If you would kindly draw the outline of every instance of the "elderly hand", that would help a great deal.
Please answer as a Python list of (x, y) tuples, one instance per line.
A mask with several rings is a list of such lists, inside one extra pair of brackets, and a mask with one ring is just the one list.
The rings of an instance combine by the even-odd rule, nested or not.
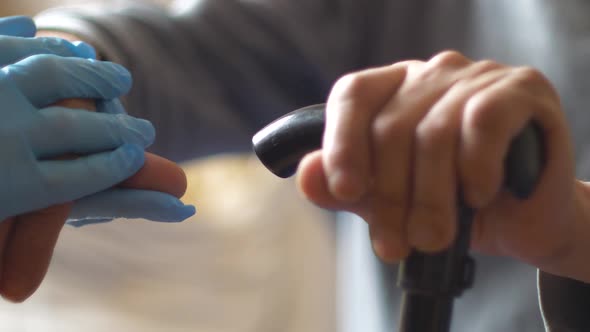
[[(386, 261), (394, 262), (406, 257), (412, 247), (429, 253), (445, 249), (456, 236), (457, 193), (461, 190), (467, 203), (477, 210), (472, 239), (473, 247), (486, 253), (512, 256), (551, 272), (590, 282), (590, 268), (584, 263), (590, 236), (588, 209), (588, 187), (574, 179), (572, 149), (566, 122), (555, 90), (542, 74), (532, 68), (507, 66), (491, 61), (473, 61), (456, 52), (444, 52), (427, 61), (409, 61), (363, 71), (345, 76), (336, 83), (329, 97), (323, 150), (309, 155), (301, 162), (298, 179), (301, 190), (309, 199), (322, 207), (347, 210), (358, 214), (368, 222), (375, 252)], [(545, 137), (547, 164), (534, 194), (528, 200), (520, 201), (502, 189), (504, 156), (512, 139), (533, 118), (540, 125)]]

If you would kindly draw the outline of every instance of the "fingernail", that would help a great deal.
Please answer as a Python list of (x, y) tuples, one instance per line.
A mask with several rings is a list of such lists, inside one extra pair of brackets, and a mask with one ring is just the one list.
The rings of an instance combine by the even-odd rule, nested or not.
[(97, 55), (95, 49), (89, 44), (82, 41), (75, 41), (71, 43), (73, 44), (75, 48), (74, 49), (77, 55), (80, 57), (88, 59), (96, 59)]

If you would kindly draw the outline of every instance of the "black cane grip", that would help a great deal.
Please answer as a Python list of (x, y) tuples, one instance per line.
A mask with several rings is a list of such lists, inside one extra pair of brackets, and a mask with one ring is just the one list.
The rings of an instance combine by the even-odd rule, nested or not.
[[(260, 160), (269, 170), (279, 177), (286, 178), (294, 174), (301, 159), (308, 153), (318, 149), (321, 147), (325, 123), (325, 104), (318, 104), (299, 109), (287, 114), (271, 123), (259, 131), (253, 138), (253, 149)], [(519, 135), (514, 138), (505, 160), (505, 185), (517, 198), (527, 198), (533, 191), (536, 183), (540, 176), (544, 162), (544, 145), (540, 128), (532, 121)]]
[(325, 104), (318, 104), (302, 108), (289, 113), (272, 122), (254, 135), (252, 141), (254, 151), (260, 160), (271, 172), (280, 177), (285, 178), (292, 176), (296, 171), (300, 160), (308, 153), (321, 148), (325, 124)]

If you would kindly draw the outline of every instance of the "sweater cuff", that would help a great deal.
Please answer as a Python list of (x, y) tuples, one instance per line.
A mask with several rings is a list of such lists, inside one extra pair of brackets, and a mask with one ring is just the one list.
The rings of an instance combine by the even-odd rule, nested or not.
[(590, 284), (575, 280), (550, 274), (539, 270), (538, 277), (539, 299), (542, 313), (547, 332), (581, 332), (590, 331)]

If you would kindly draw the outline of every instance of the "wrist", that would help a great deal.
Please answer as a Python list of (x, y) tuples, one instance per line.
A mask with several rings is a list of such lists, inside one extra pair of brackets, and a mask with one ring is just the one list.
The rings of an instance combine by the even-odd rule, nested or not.
[(588, 256), (590, 251), (590, 182), (576, 180), (574, 187), (574, 201), (571, 216), (562, 221), (555, 221), (562, 224), (568, 237), (563, 240), (565, 244), (561, 249), (556, 251), (555, 255), (550, 260), (551, 263), (546, 265), (546, 268), (540, 266), (541, 270), (557, 275), (590, 283), (590, 264), (588, 264)]

